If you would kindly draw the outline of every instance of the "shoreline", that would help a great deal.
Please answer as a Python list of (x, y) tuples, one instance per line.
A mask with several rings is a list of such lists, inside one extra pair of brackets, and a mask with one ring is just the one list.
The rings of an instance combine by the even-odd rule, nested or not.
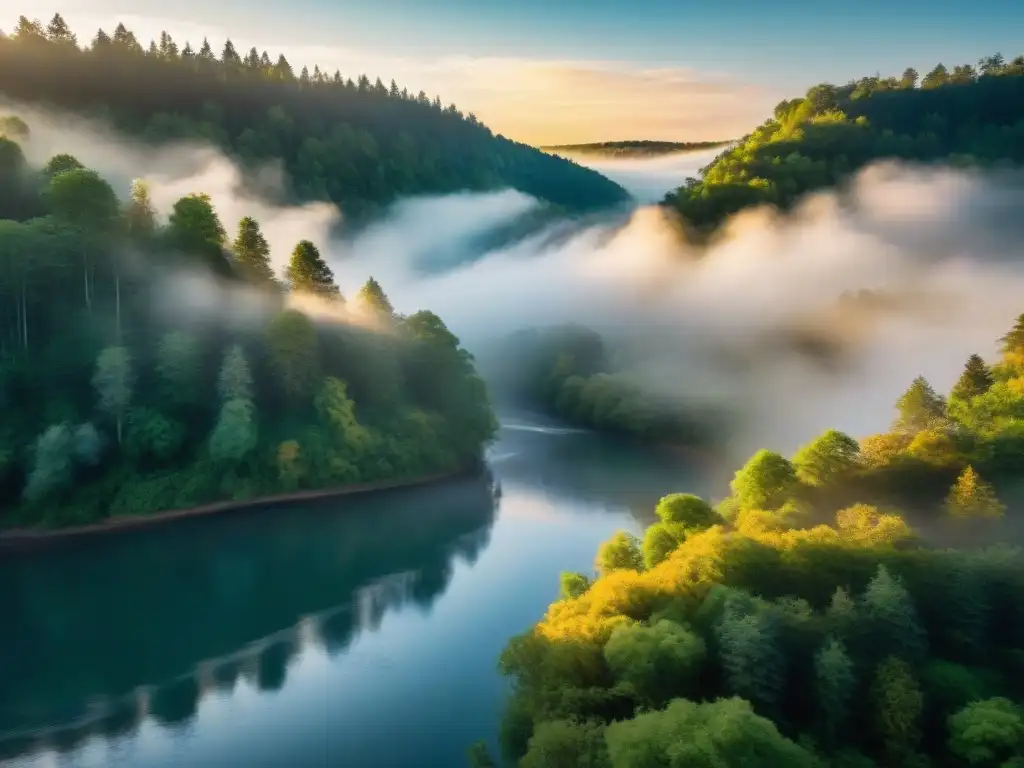
[(470, 475), (474, 468), (464, 468), (456, 470), (405, 479), (353, 484), (321, 489), (269, 495), (251, 499), (214, 502), (187, 508), (162, 511), (146, 514), (114, 517), (90, 524), (50, 529), (17, 528), (0, 532), (0, 553), (25, 550), (92, 536), (130, 531), (171, 523), (176, 521), (275, 506), (291, 503), (354, 496), (384, 491), (427, 486)]

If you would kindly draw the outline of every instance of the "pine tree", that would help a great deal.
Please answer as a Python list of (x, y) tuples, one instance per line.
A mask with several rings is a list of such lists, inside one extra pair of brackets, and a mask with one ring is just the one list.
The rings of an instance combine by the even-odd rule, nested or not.
[(964, 469), (951, 489), (946, 502), (946, 509), (951, 516), (962, 519), (998, 519), (1004, 515), (1005, 507), (998, 499), (991, 485), (984, 481), (971, 465)]
[(357, 304), (369, 310), (386, 315), (392, 315), (394, 311), (393, 307), (379, 283), (371, 276), (359, 291), (356, 297)]
[(968, 358), (961, 376), (951, 392), (951, 397), (968, 402), (971, 398), (986, 393), (993, 384), (993, 378), (990, 370), (981, 357), (975, 353)]
[(326, 298), (341, 298), (340, 290), (334, 281), (333, 272), (322, 258), (316, 246), (308, 240), (303, 240), (295, 248), (286, 271), (286, 277), (292, 290), (311, 293)]
[(1013, 327), (1000, 339), (1002, 354), (1007, 357), (1024, 353), (1024, 314), (1020, 314)]
[(924, 377), (918, 376), (895, 404), (899, 414), (893, 425), (894, 432), (914, 433), (938, 427), (945, 423), (945, 404), (943, 398), (937, 394)]
[(222, 63), (226, 65), (236, 66), (241, 64), (241, 60), (231, 40), (227, 38), (222, 52), (221, 59)]
[(59, 13), (54, 15), (47, 28), (47, 37), (50, 42), (60, 45), (77, 48), (77, 38), (71, 31)]
[(258, 283), (273, 283), (274, 275), (270, 262), (270, 253), (269, 246), (261, 231), (258, 223), (252, 217), (244, 217), (239, 223), (237, 236), (232, 246), (232, 252), (235, 262), (249, 278)]
[(112, 42), (110, 36), (102, 29), (98, 29), (97, 33), (92, 42), (91, 49), (94, 51), (102, 50), (108, 48)]

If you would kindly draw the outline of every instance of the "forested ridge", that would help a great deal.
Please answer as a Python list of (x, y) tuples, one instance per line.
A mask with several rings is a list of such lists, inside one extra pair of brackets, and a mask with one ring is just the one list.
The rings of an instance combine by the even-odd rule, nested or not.
[(121, 23), (111, 34), (100, 29), (88, 44), (81, 43), (58, 14), (47, 26), (22, 16), (11, 34), (0, 37), (0, 93), (11, 99), (62, 108), (108, 121), (121, 131), (154, 143), (193, 139), (210, 142), (251, 168), (280, 158), (293, 184), (292, 194), (299, 200), (332, 200), (356, 220), (405, 195), (491, 189), (508, 186), (569, 209), (595, 208), (622, 202), (628, 197), (624, 190), (595, 171), (494, 134), (475, 117), (422, 92), (415, 94), (367, 76), (302, 67), (297, 72), (283, 55), (237, 50), (229, 39), (218, 54), (205, 38), (197, 49), (187, 42), (180, 45), (165, 33), (147, 46)]
[(804, 97), (779, 102), (772, 116), (703, 169), (700, 179), (688, 179), (685, 184), (665, 197), (665, 204), (679, 212), (699, 233), (711, 231), (740, 209), (760, 204), (789, 208), (805, 193), (841, 183), (849, 175), (875, 159), (892, 158), (918, 162), (944, 161), (964, 165), (987, 165), (1024, 162), (1024, 55), (1007, 62), (999, 53), (972, 64), (957, 65), (951, 70), (941, 63), (923, 77), (911, 67), (899, 77), (868, 77), (840, 86), (824, 83), (810, 88)]
[(675, 142), (647, 140), (631, 140), (627, 141), (618, 141), (568, 145), (553, 145), (540, 147), (546, 151), (558, 153), (563, 152), (571, 154), (590, 154), (611, 157), (625, 158), (636, 157), (654, 157), (667, 154), (716, 148), (727, 145), (730, 141)]
[(226, 499), (242, 500), (271, 493), (418, 476), (467, 468), (476, 462), (497, 428), (486, 388), (456, 337), (429, 310), (398, 316), (379, 283), (370, 277), (356, 296), (343, 297), (317, 245), (306, 239), (296, 244), (283, 275), (274, 274), (269, 248), (257, 221), (222, 222), (201, 190), (177, 200), (166, 223), (157, 220), (145, 181), (137, 180), (121, 199), (104, 179), (69, 155), (56, 155), (41, 169), (29, 168), (17, 140), (28, 140), (32, 128), (16, 117), (0, 119), (0, 214), (0, 526), (86, 524), (115, 515), (138, 514)]
[[(663, 497), (642, 540), (621, 531), (599, 548), (595, 575), (563, 573), (560, 596), (537, 625), (509, 642), (499, 666), (515, 683), (500, 735), (504, 756), (525, 768), (645, 768), (704, 765), (840, 767), (899, 766), (1014, 768), (1024, 762), (1024, 550), (1003, 544), (956, 550), (934, 546), (944, 540), (981, 543), (1006, 537), (1021, 512), (999, 499), (1018, 490), (1024, 455), (1024, 314), (1002, 339), (1002, 356), (993, 365), (972, 354), (952, 391), (943, 397), (919, 376), (897, 401), (891, 430), (858, 440), (830, 429), (787, 457), (762, 449), (734, 474), (729, 497), (714, 505), (688, 493)], [(469, 752), (473, 765), (494, 765), (482, 742)], [(904, 515), (895, 503), (901, 497), (914, 505)]]

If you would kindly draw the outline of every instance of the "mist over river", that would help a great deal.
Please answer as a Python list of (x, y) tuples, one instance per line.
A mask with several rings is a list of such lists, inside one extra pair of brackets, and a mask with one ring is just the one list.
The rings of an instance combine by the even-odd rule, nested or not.
[(710, 480), (677, 459), (519, 415), (506, 417), (490, 456), (490, 474), (424, 487), (218, 516), (75, 543), (51, 551), (8, 557), (0, 562), (0, 617), (9, 631), (0, 633), (3, 694), (0, 704), (0, 761), (9, 766), (135, 767), (146, 768), (241, 766), (248, 768), (462, 766), (468, 744), (483, 737), (494, 745), (506, 683), (495, 668), (507, 638), (530, 627), (557, 594), (559, 572), (569, 569), (591, 572), (596, 546), (619, 528), (640, 532), (660, 495), (674, 491), (709, 492)]

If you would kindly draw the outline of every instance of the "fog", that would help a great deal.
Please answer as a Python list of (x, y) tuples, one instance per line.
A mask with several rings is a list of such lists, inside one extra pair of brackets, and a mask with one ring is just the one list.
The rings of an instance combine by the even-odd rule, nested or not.
[(699, 177), (701, 170), (726, 148), (720, 147), (714, 149), (675, 153), (649, 158), (637, 158), (621, 159), (590, 154), (558, 153), (599, 172), (622, 186), (641, 204), (659, 203), (667, 193), (681, 186), (687, 177)]
[[(735, 216), (718, 242), (704, 248), (686, 244), (672, 218), (657, 207), (639, 206), (626, 219), (565, 221), (500, 249), (473, 251), (475, 238), (537, 209), (539, 202), (513, 191), (405, 200), (395, 205), (382, 220), (362, 232), (348, 233), (336, 209), (328, 204), (284, 205), (281, 170), (271, 167), (249, 180), (232, 162), (209, 147), (179, 146), (158, 150), (114, 137), (95, 124), (22, 112), (33, 133), (26, 152), (39, 165), (55, 152), (70, 152), (125, 190), (131, 177), (147, 178), (159, 211), (165, 215), (176, 198), (190, 192), (208, 192), (229, 233), (243, 214), (259, 219), (280, 269), (298, 239), (313, 239), (330, 262), (344, 293), (350, 295), (371, 274), (381, 282), (399, 312), (434, 309), (472, 351), (486, 351), (499, 337), (528, 326), (576, 321), (603, 333), (628, 370), (653, 390), (689, 403), (716, 403), (735, 413), (741, 426), (730, 442), (738, 461), (760, 446), (788, 452), (824, 428), (837, 427), (858, 437), (887, 427), (894, 401), (916, 375), (925, 375), (940, 392), (949, 389), (972, 351), (991, 358), (998, 339), (1024, 309), (1024, 273), (1017, 255), (1024, 200), (1021, 177), (883, 163), (864, 169), (845, 191), (814, 195), (789, 217), (758, 210)], [(633, 191), (677, 184), (710, 159), (711, 154), (649, 161), (621, 161), (634, 176)], [(843, 291), (884, 291), (883, 303), (836, 303)], [(184, 281), (175, 294), (192, 312), (203, 287)]]

